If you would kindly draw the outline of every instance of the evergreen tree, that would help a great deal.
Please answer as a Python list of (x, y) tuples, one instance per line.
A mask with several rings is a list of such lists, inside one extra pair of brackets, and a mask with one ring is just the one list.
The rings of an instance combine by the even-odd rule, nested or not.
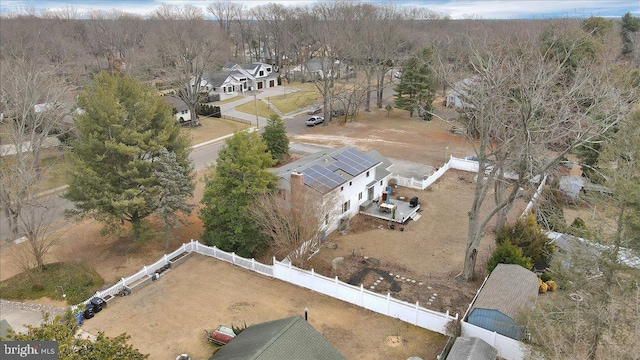
[(138, 240), (146, 218), (156, 210), (155, 204), (159, 193), (159, 179), (154, 170), (154, 163), (164, 150), (174, 154), (176, 161), (185, 171), (185, 181), (193, 179), (188, 171), (191, 167), (189, 156), (189, 140), (181, 131), (170, 109), (156, 92), (132, 78), (102, 73), (95, 76), (94, 80), (79, 96), (78, 107), (83, 110), (74, 120), (79, 137), (73, 144), (73, 152), (69, 153), (71, 159), (69, 187), (65, 197), (74, 202), (77, 208), (73, 213), (89, 216), (105, 223), (102, 233), (119, 228), (124, 221), (132, 223), (134, 240)]
[(517, 264), (529, 270), (531, 270), (533, 266), (530, 258), (523, 255), (522, 249), (512, 244), (508, 240), (496, 247), (487, 263), (487, 272), (491, 273), (499, 263), (508, 264)]
[(631, 34), (640, 31), (640, 18), (635, 17), (629, 12), (623, 15), (621, 23), (621, 35), (623, 43), (622, 55), (628, 55), (634, 51), (633, 40), (632, 42)]
[(202, 202), (205, 206), (199, 213), (204, 225), (203, 241), (209, 245), (214, 245), (226, 251), (232, 251), (243, 257), (252, 257), (257, 255), (267, 248), (269, 240), (261, 231), (249, 215), (252, 204), (259, 194), (272, 190), (276, 184), (276, 176), (265, 170), (275, 164), (268, 151), (265, 143), (257, 133), (238, 132), (232, 137), (226, 140), (225, 144), (219, 153), (215, 173), (208, 173), (205, 179), (205, 190)]
[(285, 158), (289, 152), (289, 140), (286, 134), (286, 128), (281, 118), (278, 115), (274, 114), (269, 118), (267, 125), (264, 130), (262, 137), (272, 157), (275, 161), (279, 161)]
[(403, 109), (408, 111), (411, 118), (416, 110), (418, 114), (426, 120), (431, 119), (432, 104), (435, 94), (436, 83), (431, 68), (432, 51), (428, 48), (424, 48), (421, 52), (410, 58), (404, 65), (400, 82), (395, 88), (395, 103), (397, 108)]
[(158, 180), (158, 192), (154, 206), (156, 212), (162, 221), (165, 232), (165, 249), (169, 248), (170, 233), (168, 229), (178, 227), (186, 220), (178, 216), (180, 212), (185, 218), (190, 214), (194, 206), (186, 201), (192, 197), (195, 188), (193, 167), (191, 163), (185, 165), (178, 162), (175, 153), (162, 149), (157, 160), (154, 164), (153, 174)]

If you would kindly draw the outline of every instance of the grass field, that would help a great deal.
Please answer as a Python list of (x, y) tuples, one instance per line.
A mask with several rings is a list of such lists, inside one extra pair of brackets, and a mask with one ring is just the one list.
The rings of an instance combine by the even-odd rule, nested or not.
[(246, 103), (236, 107), (235, 109), (238, 111), (253, 115), (255, 116), (256, 112), (256, 106), (258, 111), (258, 116), (262, 117), (269, 118), (273, 115), (277, 115), (272, 109), (268, 107), (266, 103), (262, 101), (258, 101), (254, 102), (252, 101), (247, 103)]
[[(45, 296), (55, 300), (65, 300), (70, 304), (77, 304), (87, 299), (98, 290), (103, 283), (102, 279), (95, 270), (83, 265), (66, 263), (54, 263), (47, 265), (45, 269), (39, 272), (34, 269), (19, 274), (0, 283), (1, 294), (1, 298), (13, 300), (32, 300), (41, 298)], [(63, 298), (63, 293), (67, 296)]]
[(270, 97), (269, 102), (274, 106), (278, 108), (282, 113), (286, 114), (294, 111), (298, 109), (307, 107), (318, 103), (322, 101), (322, 97), (316, 87), (313, 83), (291, 83), (283, 86), (300, 89), (300, 90), (289, 94)]
[(187, 124), (182, 129), (191, 135), (191, 144), (195, 145), (233, 133), (237, 131), (243, 130), (250, 127), (246, 124), (230, 120), (208, 117), (200, 117), (199, 122), (201, 126), (190, 128)]

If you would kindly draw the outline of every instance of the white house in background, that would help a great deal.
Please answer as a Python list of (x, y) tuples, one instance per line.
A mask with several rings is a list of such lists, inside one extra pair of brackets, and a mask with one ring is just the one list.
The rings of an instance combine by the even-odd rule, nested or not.
[(353, 147), (347, 146), (339, 148), (320, 151), (288, 164), (272, 171), (278, 176), (278, 188), (289, 194), (284, 197), (291, 198), (290, 193), (299, 189), (317, 192), (325, 199), (337, 202), (335, 206), (339, 215), (327, 226), (327, 233), (336, 230), (339, 226), (341, 220), (351, 218), (357, 214), (362, 203), (381, 197), (383, 191), (386, 187), (391, 174), (388, 170), (392, 163), (376, 151), (364, 153)]
[[(241, 64), (228, 62), (223, 66), (222, 70), (208, 75), (202, 78), (200, 85), (204, 92), (207, 92), (212, 101), (219, 101), (234, 97), (246, 91), (259, 90), (278, 86), (277, 78), (278, 74), (274, 72), (273, 66), (265, 63), (257, 62)], [(194, 87), (194, 80), (191, 80), (191, 86)]]
[(223, 71), (227, 71), (232, 73), (236, 72), (242, 75), (238, 76), (245, 78), (249, 90), (257, 90), (276, 87), (278, 86), (277, 77), (278, 79), (278, 73), (274, 71), (274, 66), (262, 62), (242, 63), (236, 63), (228, 62), (223, 67)]
[(189, 108), (187, 104), (181, 99), (177, 97), (169, 95), (164, 96), (166, 102), (169, 106), (174, 108), (176, 112), (174, 115), (179, 122), (182, 123), (187, 122), (192, 120), (192, 116)]
[(466, 106), (473, 106), (470, 104), (465, 104), (462, 99), (467, 95), (467, 91), (474, 80), (473, 78), (467, 78), (463, 80), (453, 84), (453, 89), (446, 97), (445, 103), (446, 107), (458, 108), (462, 108)]

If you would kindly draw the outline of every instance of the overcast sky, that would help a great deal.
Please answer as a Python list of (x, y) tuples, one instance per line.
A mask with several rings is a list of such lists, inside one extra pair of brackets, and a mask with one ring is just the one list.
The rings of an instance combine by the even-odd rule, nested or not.
[[(470, 18), (501, 19), (522, 19), (562, 17), (587, 17), (591, 16), (614, 17), (618, 18), (627, 12), (631, 12), (634, 16), (640, 16), (640, 0), (544, 0), (442, 0), (396, 0), (391, 3), (403, 6), (412, 6), (423, 7), (443, 14), (447, 14), (454, 19)], [(179, 5), (190, 4), (204, 8), (213, 0), (98, 0), (94, 1), (88, 0), (0, 0), (0, 10), (4, 15), (8, 12), (19, 12), (24, 9), (33, 8), (39, 12), (45, 9), (58, 9), (71, 6), (81, 12), (89, 10), (106, 10), (117, 9), (127, 12), (145, 15), (156, 9), (161, 3)], [(302, 0), (246, 0), (237, 2), (241, 2), (248, 8), (267, 3), (277, 3), (285, 5), (301, 5), (312, 4), (316, 1)], [(378, 0), (362, 1), (362, 2), (377, 3), (387, 3), (390, 1)]]

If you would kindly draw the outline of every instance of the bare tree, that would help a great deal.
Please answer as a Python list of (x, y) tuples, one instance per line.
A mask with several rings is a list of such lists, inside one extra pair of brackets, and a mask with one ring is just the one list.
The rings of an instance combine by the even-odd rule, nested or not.
[(7, 153), (0, 156), (0, 202), (10, 225), (13, 236), (17, 238), (21, 235), (19, 223), (20, 217), (44, 181), (47, 168), (41, 163), (43, 152), (55, 142), (54, 135), (66, 129), (64, 121), (65, 112), (64, 87), (58, 77), (56, 68), (38, 63), (31, 59), (15, 57), (3, 59), (1, 66), (3, 78), (1, 85), (0, 112), (6, 114), (2, 122), (9, 131), (3, 135), (2, 143), (6, 145)]
[[(478, 246), (490, 221), (497, 215), (503, 220), (507, 211), (523, 189), (531, 188), (538, 178), (552, 170), (564, 156), (579, 145), (604, 133), (618, 122), (629, 110), (629, 98), (615, 88), (606, 64), (593, 61), (584, 62), (574, 69), (571, 76), (567, 78), (566, 65), (581, 40), (577, 38), (571, 47), (564, 47), (565, 52), (561, 56), (531, 39), (531, 34), (527, 39), (516, 39), (500, 46), (474, 42), (470, 45), (473, 52), (469, 62), (475, 73), (474, 83), (469, 85), (463, 98), (462, 121), (467, 124), (467, 132), (476, 152), (479, 165), (479, 174), (475, 180), (474, 200), (468, 215), (469, 219), (468, 236), (462, 278), (472, 281), (475, 277), (475, 266)], [(481, 208), (493, 187), (495, 204), (485, 213), (481, 213)]]
[(38, 197), (34, 195), (27, 200), (27, 204), (21, 211), (17, 219), (17, 226), (20, 233), (25, 235), (20, 239), (24, 239), (23, 243), (19, 244), (13, 252), (12, 257), (22, 271), (26, 271), (34, 268), (40, 271), (45, 268), (46, 256), (51, 248), (59, 241), (59, 234), (55, 232), (57, 225), (55, 221), (57, 214), (63, 210), (58, 198), (54, 196), (46, 197)]
[(241, 19), (240, 15), (242, 14), (243, 4), (227, 0), (223, 1), (217, 1), (212, 3), (207, 6), (207, 10), (215, 19), (220, 27), (226, 34), (228, 36), (232, 35), (231, 28), (233, 22)]
[(218, 31), (213, 30), (210, 22), (205, 20), (201, 9), (190, 5), (182, 7), (167, 5), (162, 5), (156, 12), (154, 20), (158, 28), (156, 43), (159, 52), (170, 61), (172, 66), (167, 72), (166, 76), (169, 83), (173, 84), (178, 96), (187, 104), (194, 117), (192, 124), (197, 125), (196, 109), (200, 101), (201, 93), (206, 93), (207, 75), (219, 67), (226, 54), (224, 41), (222, 41)]
[(335, 206), (337, 202), (331, 201), (330, 196), (323, 198), (320, 194), (299, 189), (303, 191), (293, 191), (289, 193), (264, 193), (258, 197), (252, 208), (252, 215), (264, 234), (272, 239), (272, 247), (281, 257), (288, 257), (293, 264), (304, 268), (313, 252), (321, 241), (324, 233), (332, 222), (337, 218), (339, 211)]

